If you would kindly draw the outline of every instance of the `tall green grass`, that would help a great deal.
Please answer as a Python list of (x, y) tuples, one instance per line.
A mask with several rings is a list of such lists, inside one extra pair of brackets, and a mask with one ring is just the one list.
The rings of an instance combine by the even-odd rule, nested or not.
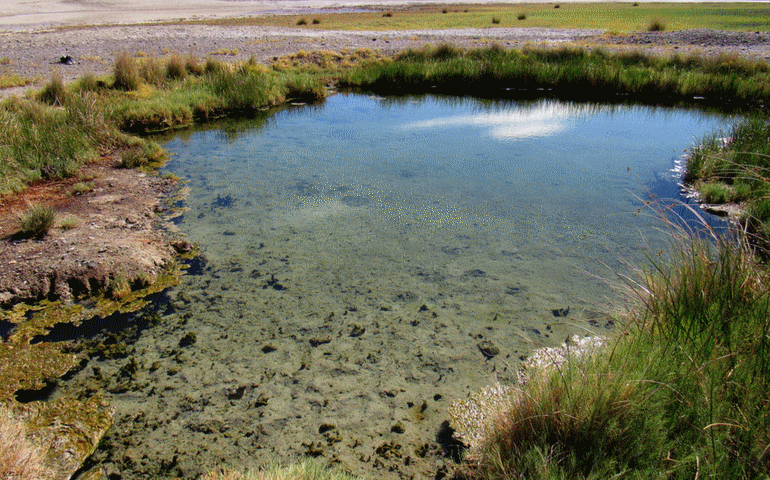
[(325, 79), (322, 75), (293, 70), (276, 71), (252, 62), (239, 66), (224, 65), (212, 60), (202, 64), (193, 57), (172, 56), (164, 63), (156, 59), (136, 59), (125, 53), (116, 58), (112, 78), (102, 81), (89, 76), (84, 81), (65, 87), (59, 77), (54, 76), (50, 83), (33, 99), (13, 97), (0, 104), (0, 194), (18, 192), (31, 182), (70, 177), (84, 164), (115, 154), (121, 157), (124, 166), (144, 166), (162, 159), (164, 153), (151, 141), (127, 134), (170, 129), (189, 125), (195, 122), (228, 115), (243, 116), (291, 100), (313, 101), (326, 96)]
[(91, 138), (98, 134), (90, 127), (96, 127), (100, 120), (89, 115), (84, 118), (82, 109), (74, 103), (71, 108), (57, 109), (32, 101), (15, 97), (3, 103), (0, 109), (0, 180), (0, 193), (9, 193), (23, 189), (27, 183), (43, 178), (59, 178), (71, 176), (76, 172), (81, 164), (94, 160), (98, 155), (98, 148)]
[(765, 479), (770, 469), (770, 295), (767, 266), (757, 261), (745, 239), (697, 235), (679, 228), (672, 236), (672, 255), (665, 261), (655, 256), (636, 281), (629, 282), (637, 302), (621, 331), (596, 355), (575, 356), (563, 366), (536, 370), (494, 419), (466, 472), (470, 477), (488, 479), (603, 479), (607, 478), (684, 479), (702, 478)]
[(556, 49), (527, 48), (523, 50), (509, 50), (499, 47), (462, 51), (450, 46), (441, 45), (420, 50), (410, 50), (396, 56), (392, 62), (372, 62), (355, 69), (341, 79), (344, 85), (386, 92), (408, 92), (431, 91), (452, 94), (463, 94), (472, 91), (492, 96), (522, 95), (520, 91), (544, 92), (566, 99), (605, 101), (632, 100), (647, 103), (673, 103), (697, 99), (701, 102), (721, 106), (729, 100), (736, 107), (755, 107), (765, 104), (770, 98), (770, 68), (766, 62), (755, 62), (731, 56), (712, 57), (676, 56), (668, 58), (645, 55), (637, 52), (609, 53), (600, 49), (585, 49), (568, 47)]
[(743, 209), (743, 222), (750, 231), (757, 234), (767, 248), (766, 239), (770, 238), (770, 167), (770, 122), (765, 116), (754, 116), (733, 126), (730, 132), (717, 132), (704, 139), (689, 153), (685, 173), (685, 181), (695, 186), (707, 203), (717, 204), (732, 203), (741, 205)]

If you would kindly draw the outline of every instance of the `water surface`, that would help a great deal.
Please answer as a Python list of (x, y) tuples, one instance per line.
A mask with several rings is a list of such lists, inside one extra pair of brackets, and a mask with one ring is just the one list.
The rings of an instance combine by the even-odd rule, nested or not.
[(176, 156), (166, 169), (190, 181), (185, 213), (176, 225), (204, 254), (180, 287), (172, 291), (159, 319), (135, 341), (131, 357), (92, 363), (75, 381), (129, 376), (129, 388), (110, 379), (108, 395), (118, 412), (110, 443), (121, 445), (97, 458), (129, 479), (169, 474), (190, 477), (218, 463), (252, 466), (309, 455), (344, 464), (354, 473), (376, 472), (386, 478), (433, 478), (451, 458), (444, 427), (448, 403), (496, 380), (512, 383), (519, 360), (534, 348), (558, 344), (571, 334), (603, 334), (613, 322), (608, 312), (620, 305), (613, 270), (623, 273), (663, 245), (658, 222), (637, 213), (647, 198), (678, 195), (670, 171), (676, 159), (701, 136), (727, 123), (725, 118), (685, 110), (567, 104), (551, 101), (524, 103), (431, 97), (387, 99), (338, 94), (321, 105), (291, 108), (250, 121), (182, 135), (164, 146)]

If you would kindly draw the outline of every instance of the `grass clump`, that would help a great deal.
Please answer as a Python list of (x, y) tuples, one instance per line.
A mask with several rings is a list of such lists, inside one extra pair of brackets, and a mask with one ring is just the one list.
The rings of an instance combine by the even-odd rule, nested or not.
[(167, 70), (161, 62), (161, 61), (154, 57), (148, 57), (141, 60), (138, 65), (139, 75), (144, 82), (150, 85), (158, 86), (162, 86), (167, 77)]
[(701, 196), (704, 202), (710, 204), (722, 204), (727, 202), (733, 197), (733, 193), (729, 186), (721, 183), (707, 183), (700, 183), (695, 187), (701, 192)]
[[(672, 236), (672, 253), (669, 259), (651, 258), (651, 267), (631, 284), (637, 301), (622, 330), (591, 355), (570, 354), (565, 362), (527, 370), (522, 383), (494, 395), (484, 391), (470, 402), (488, 413), (466, 463), (468, 477), (488, 479), (518, 478), (537, 479), (568, 478), (594, 479), (613, 478), (654, 478), (681, 479), (704, 478), (763, 479), (770, 470), (770, 408), (770, 292), (767, 281), (769, 268), (757, 260), (742, 236), (723, 238), (708, 230), (706, 237), (677, 228)], [(461, 432), (468, 431), (462, 417), (452, 420)]]
[(76, 89), (81, 92), (98, 92), (102, 90), (106, 87), (106, 83), (102, 80), (98, 79), (93, 73), (87, 72), (81, 76), (77, 82)]
[(60, 228), (65, 229), (63, 230), (68, 230), (76, 228), (80, 225), (81, 221), (77, 216), (72, 215), (60, 221)]
[(27, 85), (33, 82), (31, 79), (19, 76), (18, 74), (13, 73), (11, 74), (0, 74), (0, 89), (21, 86)]
[(702, 140), (698, 146), (692, 149), (687, 159), (684, 180), (695, 187), (705, 202), (718, 204), (727, 203), (739, 204), (744, 212), (744, 220), (751, 231), (758, 233), (760, 242), (765, 244), (770, 237), (770, 215), (766, 214), (765, 204), (770, 194), (770, 123), (765, 117), (754, 117), (734, 125), (730, 133), (718, 132)]
[(258, 471), (241, 472), (231, 469), (225, 468), (210, 472), (203, 476), (201, 480), (355, 480), (358, 478), (336, 469), (323, 467), (319, 462), (312, 459), (306, 459), (297, 463), (286, 466), (281, 466), (277, 464), (270, 465)]
[(61, 75), (57, 72), (52, 77), (49, 83), (46, 84), (40, 91), (37, 96), (39, 100), (50, 105), (61, 106), (65, 104), (67, 93)]
[(107, 287), (108, 292), (111, 298), (119, 301), (125, 298), (132, 293), (132, 288), (131, 284), (127, 278), (123, 275), (119, 274), (110, 280)]
[(665, 30), (666, 28), (664, 23), (661, 19), (656, 17), (650, 20), (647, 25), (647, 31), (654, 32), (660, 32)]
[(165, 74), (167, 78), (171, 80), (175, 80), (182, 79), (186, 77), (188, 72), (187, 68), (187, 64), (184, 58), (178, 54), (174, 54), (167, 60), (165, 70)]
[(38, 204), (33, 206), (28, 210), (17, 216), (19, 227), (21, 233), (28, 236), (41, 237), (45, 236), (53, 226), (56, 217), (56, 213), (54, 209), (47, 205)]
[(115, 61), (113, 69), (114, 82), (112, 86), (116, 89), (129, 91), (136, 90), (141, 85), (141, 79), (138, 65), (134, 58), (126, 52), (123, 52), (118, 55)]
[(90, 192), (95, 189), (95, 184), (88, 182), (77, 182), (70, 187), (68, 193), (73, 196), (82, 195)]

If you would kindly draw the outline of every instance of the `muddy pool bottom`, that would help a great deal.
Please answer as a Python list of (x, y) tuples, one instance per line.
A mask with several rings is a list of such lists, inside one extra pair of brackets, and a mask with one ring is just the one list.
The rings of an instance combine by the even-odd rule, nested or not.
[(181, 285), (160, 295), (137, 322), (145, 326), (92, 338), (105, 348), (79, 372), (60, 385), (53, 395), (89, 396), (102, 389), (116, 410), (115, 424), (92, 459), (116, 479), (195, 477), (220, 464), (252, 469), (271, 461), (288, 462), (309, 455), (353, 472), (387, 478), (439, 478), (449, 473), (460, 452), (447, 426), (449, 404), (495, 381), (513, 382), (520, 359), (537, 347), (558, 345), (571, 334), (604, 334), (612, 324), (608, 305), (619, 305), (611, 268), (624, 273), (663, 243), (656, 221), (635, 213), (650, 195), (677, 196), (669, 170), (694, 139), (727, 123), (725, 118), (684, 110), (566, 104), (549, 101), (518, 103), (430, 97), (388, 99), (336, 95), (321, 105), (283, 109), (250, 121), (230, 123), (172, 138), (164, 146), (176, 156), (167, 169), (188, 180), (187, 210), (176, 226), (202, 249)]

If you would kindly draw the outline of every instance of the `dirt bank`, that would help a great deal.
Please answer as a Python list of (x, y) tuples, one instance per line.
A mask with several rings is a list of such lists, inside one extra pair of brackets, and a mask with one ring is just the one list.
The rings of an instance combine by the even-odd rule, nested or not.
[[(87, 166), (83, 174), (93, 178), (89, 182), (94, 190), (80, 195), (69, 194), (74, 179), (31, 186), (23, 194), (0, 199), (0, 304), (5, 305), (25, 300), (44, 298), (68, 300), (75, 296), (108, 287), (111, 281), (118, 279), (129, 281), (152, 281), (174, 254), (164, 234), (158, 230), (158, 214), (162, 212), (161, 199), (173, 185), (172, 181), (146, 175), (135, 170), (116, 168), (115, 159), (105, 159), (103, 163)], [(46, 204), (54, 207), (57, 213), (56, 226), (44, 238), (19, 238), (17, 216), (32, 204)], [(62, 228), (62, 222), (69, 223), (68, 228)]]

